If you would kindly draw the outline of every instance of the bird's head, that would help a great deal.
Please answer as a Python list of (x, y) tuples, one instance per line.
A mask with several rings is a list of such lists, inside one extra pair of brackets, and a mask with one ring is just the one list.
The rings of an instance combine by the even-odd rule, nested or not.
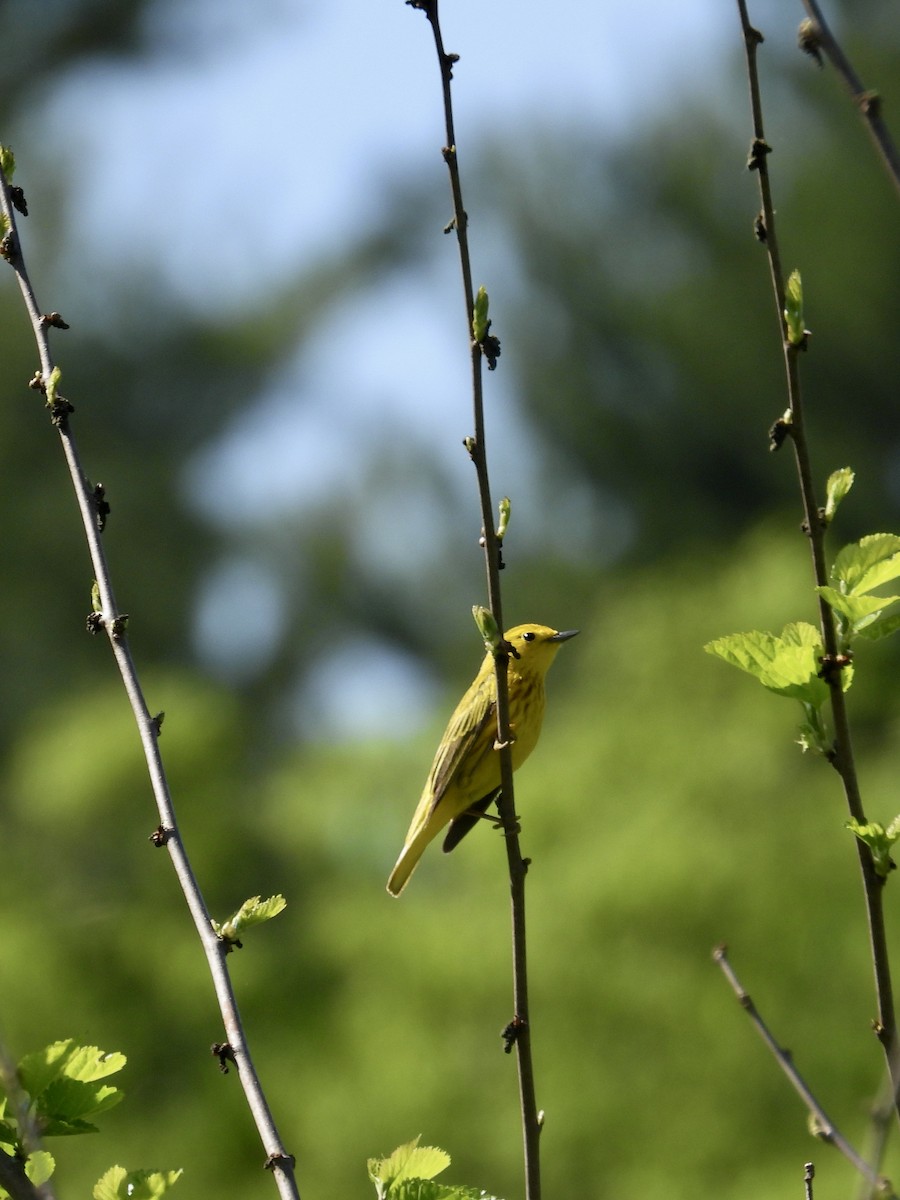
[(505, 634), (505, 639), (513, 649), (513, 660), (518, 660), (519, 671), (525, 668), (538, 671), (542, 674), (548, 669), (562, 643), (577, 635), (578, 630), (558, 631), (546, 626), (535, 624), (525, 624), (514, 627)]

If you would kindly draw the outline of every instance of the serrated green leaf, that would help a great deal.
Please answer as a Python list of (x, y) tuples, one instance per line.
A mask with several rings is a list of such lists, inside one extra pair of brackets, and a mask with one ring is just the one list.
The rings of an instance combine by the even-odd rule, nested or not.
[(223, 923), (213, 922), (216, 933), (225, 940), (234, 941), (239, 939), (246, 930), (271, 919), (279, 914), (286, 906), (286, 900), (281, 894), (263, 900), (258, 896), (252, 897), (245, 901), (239, 910)]
[(872, 623), (858, 629), (857, 634), (870, 640), (875, 641), (891, 635), (900, 629), (900, 613), (894, 613), (887, 616), (874, 619)]
[(29, 1155), (25, 1165), (25, 1171), (28, 1178), (34, 1186), (39, 1186), (47, 1181), (52, 1176), (55, 1169), (55, 1161), (52, 1155), (45, 1150), (36, 1150)]
[(843, 547), (836, 557), (831, 573), (832, 580), (840, 590), (849, 593), (860, 594), (900, 576), (900, 536), (888, 533), (879, 533), (865, 536), (857, 542)]
[(824, 586), (815, 589), (828, 603), (834, 609), (845, 617), (856, 632), (872, 622), (883, 609), (900, 600), (900, 596), (874, 597), (856, 594), (850, 595), (839, 592), (832, 587)]
[(0, 168), (6, 178), (7, 182), (11, 182), (15, 172), (15, 156), (10, 148), (0, 144)]
[(119, 1052), (105, 1052), (94, 1046), (78, 1046), (72, 1050), (65, 1065), (64, 1073), (67, 1077), (85, 1082), (89, 1082), (106, 1077), (123, 1069), (127, 1062), (126, 1057)]
[(30, 1096), (35, 1097), (41, 1093), (51, 1081), (59, 1076), (63, 1071), (74, 1044), (74, 1039), (66, 1039), (51, 1044), (38, 1051), (25, 1056), (18, 1065), (18, 1075), (23, 1088)]
[(780, 636), (760, 631), (729, 635), (709, 643), (704, 647), (705, 651), (749, 673), (759, 680), (768, 690), (819, 707), (828, 698), (828, 685), (817, 676), (820, 669), (819, 657), (823, 654), (820, 632), (808, 623), (798, 622), (787, 625)]
[(483, 1191), (474, 1187), (442, 1185), (430, 1180), (414, 1179), (401, 1182), (391, 1188), (388, 1194), (388, 1200), (496, 1200)]
[(182, 1174), (182, 1170), (163, 1171), (139, 1170), (128, 1172), (122, 1166), (114, 1166), (105, 1173), (93, 1188), (93, 1200), (156, 1200), (161, 1197), (175, 1184)]
[(855, 478), (852, 468), (846, 467), (833, 472), (829, 477), (826, 486), (826, 503), (824, 512), (826, 522), (830, 522), (833, 518), (839, 505), (852, 488)]
[(97, 1082), (72, 1079), (62, 1076), (51, 1082), (35, 1100), (36, 1110), (46, 1135), (66, 1133), (87, 1132), (85, 1118), (94, 1116), (118, 1104), (124, 1098), (121, 1090), (110, 1085)]
[(119, 1200), (120, 1195), (119, 1186), (127, 1178), (127, 1172), (125, 1168), (120, 1166), (114, 1166), (109, 1168), (95, 1185), (92, 1192), (93, 1200)]
[(407, 1180), (430, 1180), (450, 1164), (450, 1155), (437, 1147), (419, 1147), (420, 1135), (412, 1141), (399, 1147), (390, 1155), (384, 1158), (369, 1160), (367, 1165), (369, 1177), (375, 1184), (379, 1198), (394, 1196), (396, 1185)]

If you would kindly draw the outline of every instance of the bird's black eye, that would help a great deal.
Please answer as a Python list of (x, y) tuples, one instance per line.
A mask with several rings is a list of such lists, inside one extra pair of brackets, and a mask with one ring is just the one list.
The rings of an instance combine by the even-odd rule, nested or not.
[(532, 631), (528, 631), (522, 634), (523, 640), (529, 642), (533, 641), (535, 638), (535, 633)]

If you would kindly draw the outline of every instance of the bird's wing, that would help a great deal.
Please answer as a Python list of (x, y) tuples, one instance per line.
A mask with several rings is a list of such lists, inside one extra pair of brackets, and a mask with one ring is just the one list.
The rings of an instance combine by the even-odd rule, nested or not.
[[(496, 724), (496, 702), (492, 699), (483, 704), (473, 703), (472, 698), (467, 695), (454, 713), (442, 739), (430, 772), (431, 800), (429, 815), (434, 812), (463, 762), (471, 774), (485, 753), (492, 751), (493, 741), (490, 735), (490, 728)], [(482, 751), (478, 753), (478, 744), (482, 742)]]

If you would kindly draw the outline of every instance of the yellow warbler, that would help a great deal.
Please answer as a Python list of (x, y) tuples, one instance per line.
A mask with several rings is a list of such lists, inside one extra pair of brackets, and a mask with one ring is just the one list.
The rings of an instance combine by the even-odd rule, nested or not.
[[(455, 710), (440, 743), (400, 855), (387, 884), (387, 890), (396, 897), (401, 893), (426, 847), (445, 826), (450, 825), (443, 844), (444, 852), (450, 851), (477, 822), (500, 791), (501, 776), (499, 752), (495, 748), (497, 727), (495, 658), (489, 650), (476, 677)], [(515, 771), (533, 751), (540, 733), (545, 705), (544, 677), (562, 643), (577, 634), (577, 630), (558, 632), (543, 625), (523, 624), (504, 634), (513, 651), (508, 662), (509, 705), (512, 767)]]

